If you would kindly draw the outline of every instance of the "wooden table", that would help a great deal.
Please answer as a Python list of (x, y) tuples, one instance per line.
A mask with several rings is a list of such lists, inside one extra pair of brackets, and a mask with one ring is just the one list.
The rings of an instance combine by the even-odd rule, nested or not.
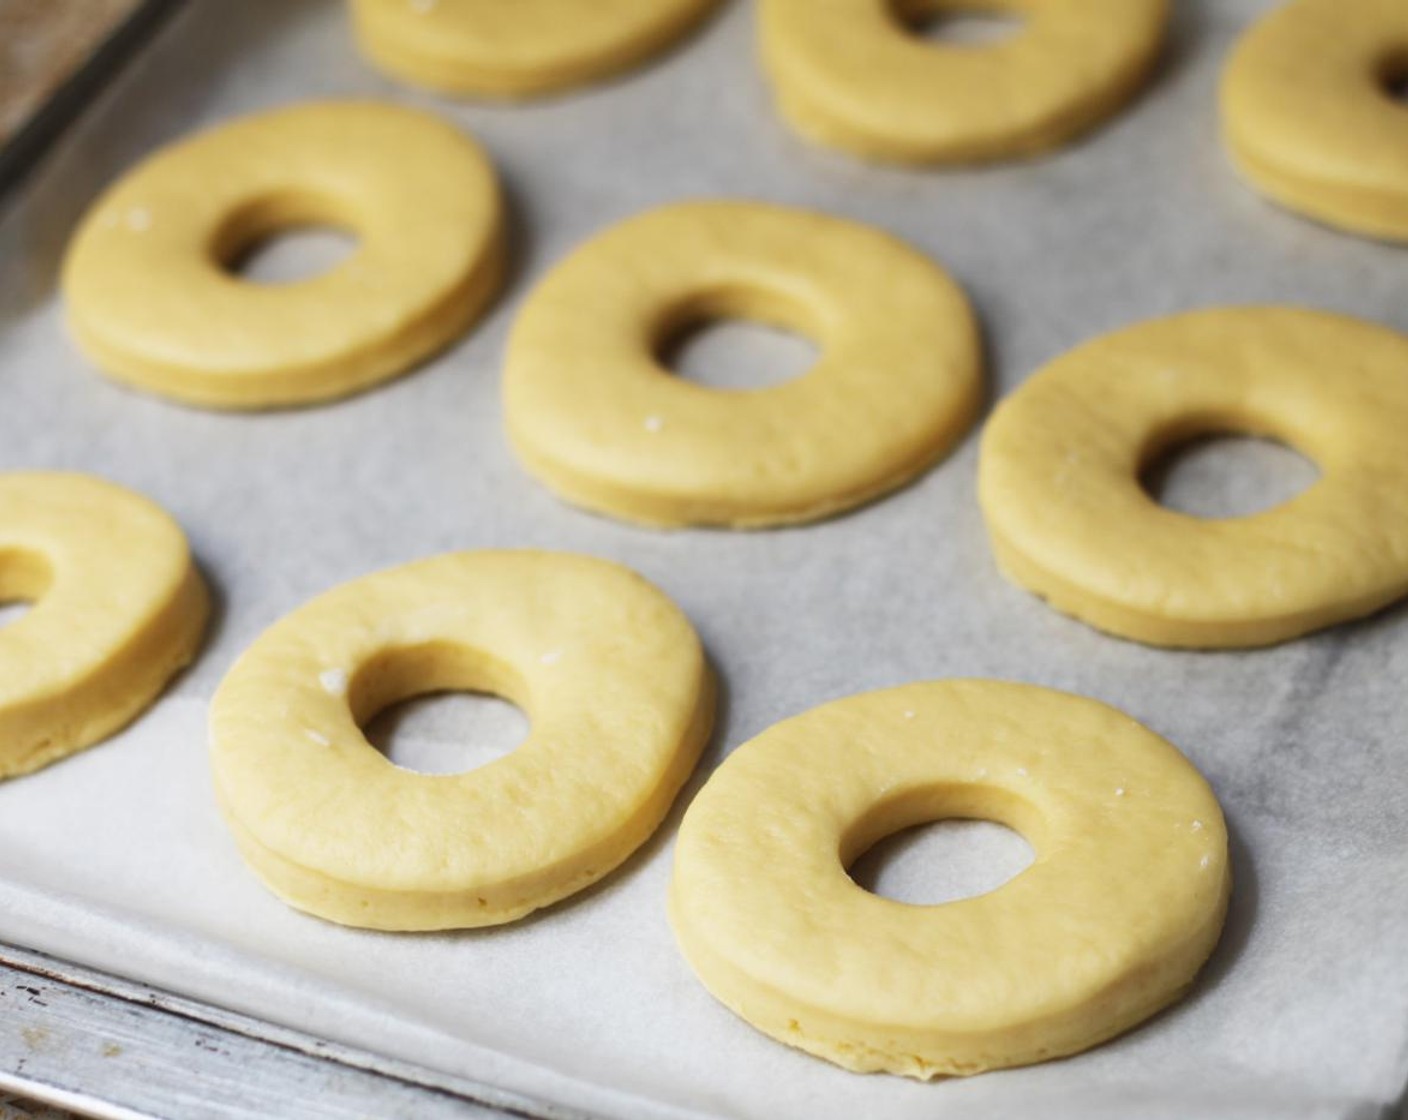
[(16, 136), (140, 5), (141, 0), (0, 0), (0, 146)]

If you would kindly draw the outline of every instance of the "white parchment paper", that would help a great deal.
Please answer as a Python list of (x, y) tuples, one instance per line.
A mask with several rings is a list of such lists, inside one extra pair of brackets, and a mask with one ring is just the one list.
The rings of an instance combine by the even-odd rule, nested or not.
[[(1344, 310), (1408, 330), (1408, 253), (1335, 234), (1272, 209), (1235, 180), (1218, 147), (1214, 86), (1229, 42), (1271, 0), (1180, 0), (1170, 53), (1151, 91), (1089, 141), (1035, 163), (947, 173), (875, 169), (804, 147), (776, 122), (755, 64), (751, 5), (733, 2), (691, 42), (644, 71), (591, 92), (522, 108), (447, 104), (384, 81), (357, 60), (341, 6), (331, 0), (197, 0), (64, 144), (0, 223), (0, 468), (59, 467), (95, 471), (152, 495), (182, 520), (222, 602), (209, 646), (164, 702), (118, 739), (33, 777), (0, 786), (0, 936), (308, 1031), (596, 1112), (633, 1117), (1372, 1117), (1390, 1108), (1408, 1077), (1408, 861), (1403, 830), (1408, 814), (1408, 618), (1403, 610), (1264, 652), (1200, 654), (1153, 651), (1102, 636), (1049, 610), (996, 576), (975, 502), (975, 438), (913, 488), (824, 526), (752, 534), (644, 532), (566, 509), (516, 468), (502, 435), (497, 374), (512, 309), (543, 270), (591, 232), (648, 205), (695, 195), (741, 195), (807, 205), (878, 223), (941, 259), (969, 289), (988, 329), (994, 396), (1010, 391), (1037, 366), (1087, 337), (1151, 315), (1222, 302), (1288, 302)], [(929, 1085), (847, 1074), (765, 1040), (710, 1000), (674, 949), (662, 908), (677, 813), (641, 853), (599, 889), (508, 929), (455, 935), (389, 936), (335, 928), (285, 909), (244, 870), (214, 811), (206, 764), (205, 703), (235, 655), (276, 618), (341, 580), (445, 549), (537, 545), (615, 557), (660, 583), (694, 618), (726, 684), (720, 731), (690, 792), (727, 751), (784, 716), (862, 689), (949, 675), (997, 676), (1063, 687), (1114, 703), (1175, 741), (1216, 785), (1235, 835), (1236, 898), (1223, 942), (1191, 997), (1130, 1035), (1079, 1058), (1042, 1067)], [(514, 206), (516, 268), (507, 296), (471, 337), (415, 376), (337, 406), (265, 417), (193, 412), (116, 388), (85, 367), (66, 340), (52, 286), (60, 251), (77, 215), (102, 185), (155, 145), (242, 112), (321, 95), (374, 95), (435, 107), (477, 134), (499, 162)], [(1257, 500), (1285, 487), (1284, 459), (1252, 448), (1235, 474), (1196, 471), (1172, 482), (1209, 500)], [(1010, 862), (1011, 845), (979, 828), (955, 841)]]

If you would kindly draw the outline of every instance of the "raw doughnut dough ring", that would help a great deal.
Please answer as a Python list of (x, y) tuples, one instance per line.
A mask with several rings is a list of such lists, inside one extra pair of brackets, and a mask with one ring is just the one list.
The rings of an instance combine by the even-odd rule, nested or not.
[(361, 51), (382, 70), (406, 81), (446, 93), (520, 97), (549, 93), (598, 80), (630, 67), (663, 50), (698, 24), (718, 4), (716, 0), (574, 0), (357, 0), (351, 2)]
[[(582, 889), (613, 870), (655, 830), (697, 760), (714, 718), (712, 679), (689, 620), (659, 591), (621, 566), (587, 557), (537, 552), (487, 551), (444, 555), (355, 580), (305, 605), (266, 631), (232, 668), (212, 703), (211, 728), (214, 775), (220, 803), (245, 858), (270, 889), (296, 908), (342, 924), (389, 930), (427, 930), (506, 923)], [(414, 695), (445, 689), (485, 690), (510, 698), (532, 715), (531, 735), (511, 754), (467, 773), (430, 776), (397, 768), (367, 742), (359, 727), (384, 707)]]
[(1389, 240), (1408, 241), (1408, 106), (1394, 102), (1387, 87), (1392, 80), (1408, 77), (1408, 5), (1399, 0), (1293, 0), (1258, 22), (1240, 41), (1225, 72), (1221, 94), (1224, 137), (1237, 168), (1259, 191), (1296, 212), (1351, 232)]
[[(158, 152), (114, 184), (90, 210), (71, 245), (62, 275), (72, 332), (84, 354), (117, 380), (191, 404), (228, 409), (258, 409), (303, 404), (350, 394), (405, 371), (461, 334), (477, 318), (500, 285), (504, 256), (501, 197), (492, 167), (476, 145), (453, 127), (419, 111), (369, 102), (322, 102), (281, 109), (238, 120)], [(243, 281), (225, 268), (240, 252), (273, 232), (310, 223), (345, 227), (359, 236), (359, 250), (328, 273), (295, 283), (268, 285)]]
[[(1049, 600), (1054, 607), (1111, 633), (1158, 646), (1233, 647), (1271, 644), (1377, 610), (1408, 592), (1408, 337), (1379, 326), (1328, 313), (1271, 307), (1204, 310), (1136, 325), (1086, 343), (1048, 365), (998, 407), (983, 436), (979, 494), (999, 565), (1008, 577)], [(1294, 499), (1251, 516), (1206, 521), (1161, 507), (1142, 490), (1139, 473), (1165, 451), (1200, 435), (1229, 432), (1273, 437), (1299, 450), (1320, 467), (1322, 479)]]
[[(1168, 16), (1169, 0), (760, 0), (762, 53), (783, 115), (798, 132), (816, 142), (867, 158), (912, 162), (978, 162), (1027, 155), (1058, 146), (1112, 114), (1133, 95), (1157, 60)], [(904, 25), (909, 16), (976, 11), (1020, 16), (1025, 24), (1009, 41), (983, 46), (924, 42)]]
[[(890, 1071), (918, 1078), (968, 1074), (1073, 1054), (1128, 1029), (1180, 997), (1212, 950), (1222, 928), (1230, 887), (1227, 833), (1217, 801), (1195, 768), (1171, 745), (1114, 709), (1087, 699), (1035, 687), (988, 681), (920, 683), (843, 699), (777, 724), (733, 753), (711, 777), (684, 817), (677, 844), (669, 913), (682, 951), (704, 984), (721, 1002), (770, 1036), (856, 1071)], [(998, 820), (1021, 833), (1038, 853), (1034, 864), (992, 893), (937, 906), (915, 906), (872, 895), (852, 882), (845, 869), (878, 840), (921, 822), (958, 817)]]
[(34, 604), (26, 614), (0, 630), (0, 779), (28, 773), (107, 738), (141, 713), (197, 651), (208, 613), (208, 596), (179, 525), (149, 500), (113, 484), (86, 475), (45, 472), (0, 473), (0, 603), (20, 601)]
[[(972, 313), (961, 289), (932, 260), (874, 228), (806, 211), (751, 202), (695, 201), (638, 215), (592, 239), (555, 268), (526, 300), (509, 340), (504, 387), (507, 425), (512, 444), (527, 468), (565, 499), (586, 508), (645, 524), (750, 527), (818, 519), (866, 502), (913, 479), (946, 454), (974, 420), (981, 398), (981, 347)], [(670, 375), (657, 358), (662, 345), (686, 327), (725, 315), (781, 325), (817, 340), (823, 355), (811, 370), (794, 380), (761, 390), (722, 391)]]

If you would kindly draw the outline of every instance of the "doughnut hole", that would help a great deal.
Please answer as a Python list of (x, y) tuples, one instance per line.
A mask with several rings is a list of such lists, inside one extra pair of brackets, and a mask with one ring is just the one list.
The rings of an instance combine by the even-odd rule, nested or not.
[(432, 775), (465, 773), (506, 756), (525, 741), (530, 731), (530, 720), (523, 706), (514, 699), (527, 691), (516, 674), (501, 663), (478, 652), (445, 643), (387, 650), (362, 666), (350, 684), (348, 695), (354, 718), (370, 744), (401, 768)]
[(853, 882), (870, 893), (911, 905), (940, 905), (993, 892), (1028, 868), (1035, 860), (1034, 844), (1026, 837), (1041, 832), (1033, 808), (1003, 789), (979, 785), (924, 791), (878, 804), (846, 834), (842, 848), (842, 862)]
[(744, 391), (770, 388), (806, 374), (816, 363), (822, 353), (799, 308), (766, 293), (740, 290), (706, 294), (670, 311), (656, 331), (655, 356), (660, 365), (672, 373), (709, 388), (727, 391)]
[(319, 277), (344, 264), (358, 250), (359, 240), (354, 223), (338, 204), (318, 196), (290, 193), (268, 197), (234, 212), (215, 235), (210, 251), (217, 266), (233, 277), (246, 282), (269, 285), (295, 283)]
[(47, 591), (52, 581), (52, 571), (47, 561), (38, 554), (17, 550), (0, 552), (0, 630), (20, 620)]
[(1223, 519), (1250, 516), (1284, 504), (1310, 488), (1321, 476), (1316, 465), (1289, 445), (1274, 438), (1223, 431), (1210, 431), (1177, 438), (1158, 447), (1147, 457), (1139, 478), (1146, 493), (1166, 509), (1204, 519)]
[(996, 45), (1016, 36), (1024, 25), (1020, 14), (1007, 8), (1000, 0), (984, 3), (979, 0), (889, 0), (891, 14), (905, 32), (922, 41), (943, 46), (976, 47)]
[(1390, 99), (1408, 109), (1408, 45), (1401, 49), (1391, 53), (1380, 68), (1379, 79), (1381, 87)]

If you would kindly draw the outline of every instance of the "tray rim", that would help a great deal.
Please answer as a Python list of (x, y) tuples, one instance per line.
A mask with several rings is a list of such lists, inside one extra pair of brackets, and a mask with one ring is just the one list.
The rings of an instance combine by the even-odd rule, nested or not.
[[(332, 1087), (321, 1095), (319, 1116), (332, 1119), (398, 1114), (387, 1106), (413, 1104), (417, 1116), (430, 1120), (449, 1116), (505, 1120), (598, 1120), (589, 1114), (317, 1037), (9, 943), (0, 945), (0, 1087), (35, 1100), (105, 1120), (151, 1120), (180, 1113), (154, 1111), (155, 1102), (190, 1098), (192, 1083), (201, 1086), (202, 1115), (237, 1120), (265, 1120), (267, 1113), (239, 1099), (235, 1089), (251, 1068), (259, 1068), (261, 1088), (293, 1100), (304, 1097), (311, 1083)], [(121, 1048), (110, 1043), (114, 1034), (124, 1040)]]
[(86, 109), (154, 39), (162, 26), (185, 4), (187, 0), (143, 0), (128, 15), (117, 22), (107, 36), (49, 95), (43, 103), (0, 149), (0, 214), (19, 193), (19, 189), (56, 143), (81, 117)]

